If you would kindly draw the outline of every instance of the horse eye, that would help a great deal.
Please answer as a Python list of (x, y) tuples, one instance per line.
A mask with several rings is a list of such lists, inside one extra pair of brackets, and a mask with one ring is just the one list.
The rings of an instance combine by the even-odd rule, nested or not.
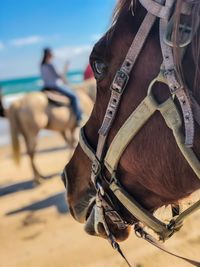
[(101, 78), (98, 76), (100, 76), (105, 73), (106, 67), (106, 66), (103, 62), (97, 61), (95, 61), (94, 64), (94, 71), (97, 76), (97, 78)]

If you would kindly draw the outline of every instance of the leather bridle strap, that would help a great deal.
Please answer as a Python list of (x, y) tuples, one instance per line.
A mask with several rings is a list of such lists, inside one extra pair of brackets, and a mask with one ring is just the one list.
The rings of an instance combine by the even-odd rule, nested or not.
[(116, 74), (110, 88), (111, 90), (111, 95), (101, 127), (99, 131), (99, 135), (96, 153), (96, 157), (94, 161), (93, 160), (91, 179), (95, 184), (96, 182), (97, 174), (100, 170), (100, 163), (102, 160), (103, 152), (108, 134), (116, 115), (124, 90), (125, 89), (129, 79), (129, 76), (137, 60), (140, 53), (151, 30), (156, 20), (156, 16), (149, 13), (147, 13), (134, 39), (123, 63), (120, 69)]
[(184, 89), (183, 82), (181, 79), (180, 74), (178, 78), (177, 76), (172, 49), (173, 48), (164, 42), (164, 37), (167, 30), (168, 25), (169, 21), (165, 19), (161, 19), (160, 22), (160, 38), (161, 48), (163, 56), (163, 61), (165, 69), (164, 72), (166, 78), (168, 82), (168, 84), (171, 94), (176, 96), (180, 104), (182, 110), (185, 129), (185, 145), (189, 147), (193, 147), (194, 131), (194, 126), (193, 115), (190, 102), (185, 90)]
[(123, 63), (119, 71), (117, 72), (115, 77), (112, 83), (110, 88), (112, 93), (111, 92), (111, 96), (106, 112), (102, 125), (99, 131), (99, 134), (105, 136), (107, 135), (109, 131), (116, 114), (123, 92), (128, 82), (129, 78), (129, 76), (144, 45), (147, 38), (156, 20), (155, 16), (149, 13), (148, 12), (142, 23), (135, 37)]
[(94, 162), (96, 158), (95, 153), (95, 152), (88, 142), (86, 136), (85, 138), (84, 128), (81, 128), (79, 134), (79, 143), (81, 147), (84, 152), (88, 157), (91, 161), (92, 162)]
[[(161, 4), (150, 0), (139, 0), (141, 4), (145, 7), (147, 11), (155, 15), (160, 18), (160, 41), (163, 58), (163, 61), (165, 69), (165, 75), (168, 81), (168, 84), (171, 94), (176, 96), (180, 104), (182, 110), (184, 122), (185, 130), (185, 145), (189, 147), (193, 147), (194, 131), (194, 126), (193, 115), (190, 102), (189, 97), (184, 89), (183, 82), (180, 76), (178, 77), (176, 70), (175, 63), (174, 65), (173, 49), (170, 45), (165, 42), (165, 36), (169, 22), (169, 17), (173, 7), (175, 3), (175, 0), (166, 0), (163, 7), (164, 0), (160, 0)], [(188, 10), (190, 10), (189, 5), (187, 9), (184, 4), (181, 12), (188, 15)]]
[(200, 262), (190, 259), (184, 257), (174, 253), (169, 250), (163, 245), (150, 235), (147, 233), (142, 229), (141, 230), (141, 238), (142, 238), (148, 242), (152, 245), (156, 247), (164, 252), (168, 254), (176, 257), (189, 263), (194, 266), (199, 267), (200, 267)]

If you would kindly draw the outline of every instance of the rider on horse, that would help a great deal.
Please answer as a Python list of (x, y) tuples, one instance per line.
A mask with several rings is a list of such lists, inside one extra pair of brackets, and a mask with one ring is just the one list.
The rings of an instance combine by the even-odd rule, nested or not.
[(58, 74), (51, 62), (53, 57), (53, 56), (52, 52), (50, 48), (45, 48), (43, 54), (43, 56), (41, 64), (41, 74), (44, 84), (44, 88), (50, 90), (56, 91), (69, 98), (71, 103), (72, 108), (76, 116), (77, 120), (77, 122), (80, 122), (82, 115), (81, 109), (80, 108), (78, 99), (76, 95), (68, 86), (59, 84), (60, 80), (64, 83), (66, 83), (66, 80), (62, 76)]

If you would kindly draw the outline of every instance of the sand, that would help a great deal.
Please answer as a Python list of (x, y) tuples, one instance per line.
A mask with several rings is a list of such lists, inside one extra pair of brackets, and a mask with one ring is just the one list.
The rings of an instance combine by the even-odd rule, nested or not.
[[(27, 156), (22, 153), (22, 159), (20, 167), (16, 166), (12, 160), (10, 146), (5, 146), (0, 148), (0, 242), (0, 267), (110, 267), (114, 266), (125, 267), (126, 265), (122, 258), (114, 251), (106, 241), (99, 238), (88, 236), (84, 231), (82, 225), (74, 221), (67, 211), (64, 200), (65, 195), (63, 185), (58, 174), (53, 178), (46, 181), (41, 186), (35, 187), (32, 182), (32, 175)], [(178, 266), (185, 267), (190, 265), (165, 254), (140, 239), (136, 238), (134, 232), (129, 239), (121, 245), (130, 262), (139, 264), (144, 267), (165, 267)], [(69, 158), (70, 152), (60, 136), (56, 134), (40, 138), (39, 143), (37, 157), (37, 162), (40, 169), (44, 174), (60, 173)], [(199, 228), (200, 212), (198, 212), (187, 220), (182, 230), (166, 243), (167, 247), (185, 256), (193, 258), (200, 259), (200, 232)], [(25, 211), (18, 212), (11, 215), (7, 214), (20, 209), (26, 207)]]

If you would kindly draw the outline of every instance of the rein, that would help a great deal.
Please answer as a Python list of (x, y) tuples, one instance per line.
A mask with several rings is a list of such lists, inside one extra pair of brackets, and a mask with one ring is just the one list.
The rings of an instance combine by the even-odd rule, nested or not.
[[(148, 11), (135, 37), (123, 63), (120, 69), (116, 74), (110, 88), (111, 95), (104, 118), (103, 122), (99, 131), (99, 136), (96, 152), (91, 148), (82, 128), (80, 132), (80, 144), (83, 150), (92, 162), (92, 168), (91, 179), (96, 189), (95, 222), (95, 230), (98, 234), (98, 226), (101, 224), (104, 228), (109, 241), (114, 249), (116, 249), (124, 258), (129, 266), (131, 266), (128, 262), (111, 232), (106, 221), (106, 216), (121, 229), (126, 228), (129, 223), (134, 225), (136, 235), (143, 238), (150, 243), (168, 253), (178, 257), (190, 263), (195, 266), (200, 266), (200, 263), (174, 254), (166, 249), (150, 235), (144, 230), (144, 226), (151, 228), (154, 232), (158, 234), (160, 240), (164, 241), (170, 237), (181, 228), (184, 219), (196, 210), (200, 208), (200, 200), (196, 203), (179, 215), (174, 216), (168, 224), (163, 223), (146, 210), (131, 196), (126, 191), (121, 185), (116, 174), (119, 161), (124, 151), (134, 137), (141, 129), (148, 120), (153, 116), (156, 111), (160, 112), (167, 125), (172, 131), (177, 144), (181, 152), (190, 166), (200, 180), (200, 163), (192, 149), (194, 134), (194, 118), (197, 122), (200, 121), (199, 117), (196, 119), (196, 113), (200, 108), (193, 98), (189, 98), (184, 87), (184, 83), (177, 73), (175, 66), (173, 54), (172, 34), (173, 24), (173, 13), (176, 0), (139, 0), (141, 5)], [(104, 155), (107, 138), (119, 107), (120, 102), (129, 79), (130, 74), (142, 50), (146, 40), (153, 26), (159, 18), (160, 24), (160, 42), (163, 59), (159, 74), (149, 85), (147, 96), (127, 119), (114, 138), (104, 157)], [(127, 222), (117, 210), (110, 198), (108, 193), (104, 191), (103, 183), (107, 184), (111, 192), (133, 217), (137, 219), (138, 223)], [(157, 102), (153, 94), (152, 89), (157, 82), (168, 85), (171, 96), (164, 102), (160, 104)], [(191, 41), (193, 37), (192, 30), (189, 25), (180, 25), (182, 36), (180, 42), (180, 46), (184, 57), (184, 52)], [(183, 16), (189, 16), (191, 13), (191, 7), (184, 3), (182, 10)], [(111, 175), (109, 181), (104, 177), (103, 170), (105, 166)], [(181, 108), (181, 115), (177, 106), (174, 101), (175, 97), (178, 101)], [(194, 107), (194, 117), (192, 112), (191, 102), (195, 102)], [(185, 134), (182, 133), (182, 126), (184, 126)]]

